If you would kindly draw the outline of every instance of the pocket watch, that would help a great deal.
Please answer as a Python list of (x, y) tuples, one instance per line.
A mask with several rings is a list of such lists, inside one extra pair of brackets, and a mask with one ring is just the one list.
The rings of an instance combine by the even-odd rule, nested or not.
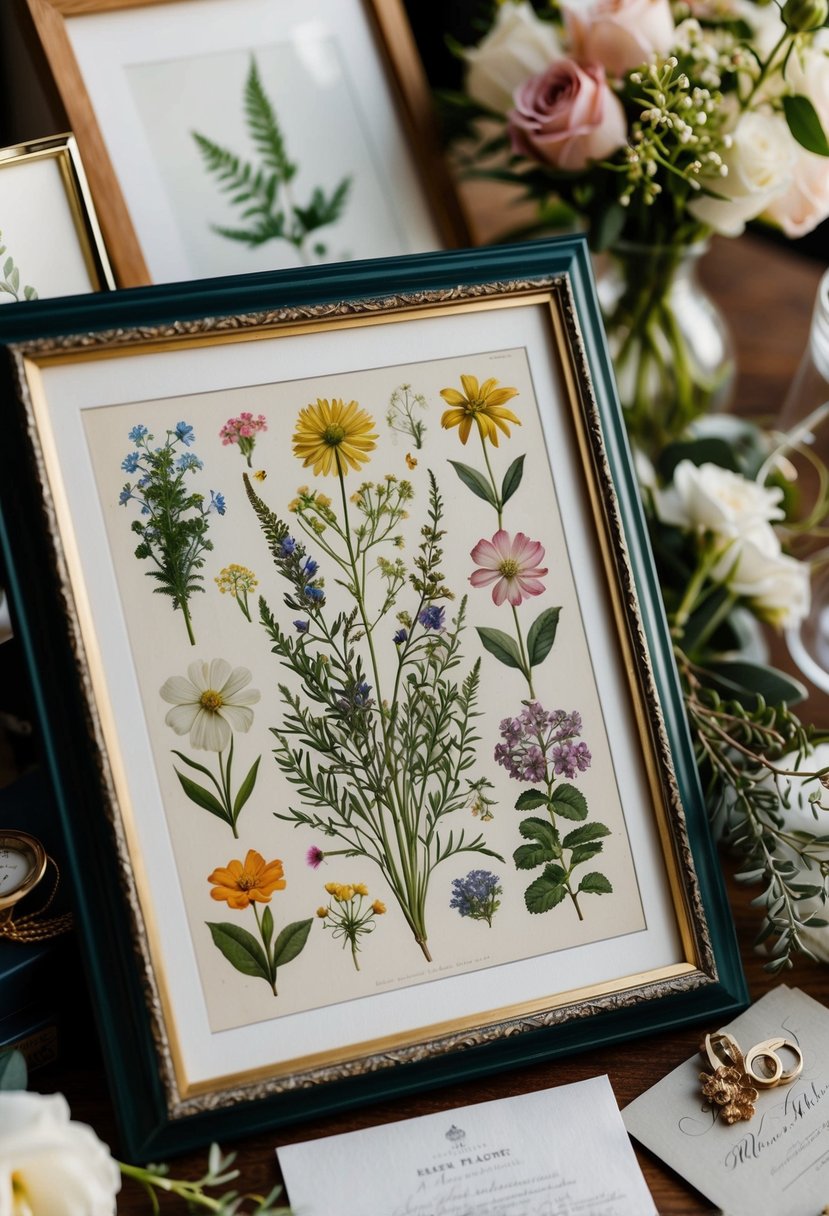
[[(25, 832), (0, 828), (0, 937), (24, 941), (38, 941), (54, 936), (67, 930), (71, 925), (71, 914), (65, 913), (43, 920), (42, 915), (51, 904), (57, 891), (59, 876), (57, 865), (48, 855), (39, 840)], [(27, 913), (14, 919), (16, 905), (33, 891), (44, 878), (50, 865), (54, 871), (54, 882), (43, 906), (35, 913)]]
[(0, 830), (0, 913), (4, 912), (31, 892), (44, 876), (47, 868), (47, 856), (42, 844), (34, 837), (21, 831)]

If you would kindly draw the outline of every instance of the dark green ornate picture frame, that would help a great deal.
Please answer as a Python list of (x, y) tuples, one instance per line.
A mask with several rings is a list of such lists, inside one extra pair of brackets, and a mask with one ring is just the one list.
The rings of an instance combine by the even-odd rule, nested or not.
[[(0, 321), (8, 420), (0, 480), (2, 536), (17, 627), (30, 663), (74, 881), (78, 926), (126, 1152), (145, 1159), (368, 1101), (701, 1020), (725, 1020), (748, 1000), (727, 903), (708, 828), (624, 427), (618, 407), (585, 242), (576, 237), (527, 245), (358, 263), (4, 308)], [(318, 732), (355, 746), (375, 728), (396, 739), (404, 693), (379, 699), (384, 662), (422, 682), (405, 709), (462, 695), (449, 678), (432, 676), (460, 635), (458, 602), (468, 599), (472, 622), (463, 642), (485, 682), (476, 737), (457, 744), (473, 771), (417, 822), (389, 819), (406, 850), (367, 828), (385, 815), (381, 788), (361, 802), (359, 788), (324, 812), (312, 789), (318, 773), (337, 784), (348, 766), (303, 742), (307, 780), (293, 780), (291, 695), (324, 704)], [(370, 459), (377, 449), (404, 469), (382, 482), (405, 559), (442, 547), (449, 575), (411, 563), (392, 586), (418, 590), (415, 613), (398, 612), (371, 673), (333, 646), (323, 663), (304, 663), (323, 646), (323, 606), (350, 592), (348, 577), (320, 579), (335, 563), (337, 536), (353, 557), (349, 512), (371, 522)], [(180, 625), (189, 592), (144, 595), (158, 522), (153, 491), (165, 478), (205, 566), (197, 635), (255, 643), (273, 666), (254, 669), (262, 694), (238, 698), (226, 731), (196, 743), (195, 713), (216, 714), (250, 669), (214, 668), (226, 682), (188, 711), (180, 669), (215, 656)], [(546, 702), (550, 763), (491, 813), (489, 796), (504, 777), (490, 759), (509, 767), (510, 721)], [(399, 378), (424, 368), (423, 425), (397, 433), (378, 396), (369, 419), (334, 400)], [(261, 545), (260, 586), (238, 614), (213, 586), (228, 576), (203, 540), (208, 534)], [(262, 394), (272, 404), (264, 433), (221, 441), (214, 420)], [(421, 917), (425, 906), (444, 940), (468, 942), (434, 970)], [(387, 751), (381, 760), (403, 785), (425, 779), (418, 755), (402, 765)], [(106, 456), (129, 427), (132, 444), (113, 491)], [(190, 867), (188, 841), (214, 834), (222, 851)], [(375, 625), (338, 617), (354, 656)], [(232, 461), (236, 487), (228, 507), (210, 479)], [(249, 766), (254, 712), (270, 729), (259, 760)], [(609, 828), (587, 816), (597, 797), (620, 808)], [(588, 699), (595, 698), (590, 745), (575, 742)], [(297, 682), (275, 719), (282, 670)], [(424, 527), (416, 492), (427, 492), (438, 483)], [(169, 649), (169, 679), (145, 674)], [(248, 865), (254, 823), (267, 843)], [(298, 897), (319, 885), (319, 912)], [(321, 996), (321, 969), (341, 987)], [(590, 660), (565, 674), (581, 644)], [(560, 548), (546, 539), (560, 515)], [(160, 418), (154, 447), (144, 419)], [(408, 863), (419, 888), (397, 879)], [(176, 971), (195, 977), (182, 996)], [(326, 672), (344, 663), (336, 688)]]

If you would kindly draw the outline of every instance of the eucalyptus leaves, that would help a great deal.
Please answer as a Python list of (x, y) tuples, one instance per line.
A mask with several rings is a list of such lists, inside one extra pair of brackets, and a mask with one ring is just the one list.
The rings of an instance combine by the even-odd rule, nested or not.
[[(21, 296), (21, 283), (20, 272), (11, 255), (5, 257), (2, 266), (2, 275), (0, 279), (0, 294), (10, 295), (14, 301), (20, 302)], [(25, 284), (22, 288), (22, 296), (25, 301), (37, 300), (38, 294), (35, 288)], [(7, 253), (7, 247), (3, 244), (2, 231), (0, 231), (0, 259)]]

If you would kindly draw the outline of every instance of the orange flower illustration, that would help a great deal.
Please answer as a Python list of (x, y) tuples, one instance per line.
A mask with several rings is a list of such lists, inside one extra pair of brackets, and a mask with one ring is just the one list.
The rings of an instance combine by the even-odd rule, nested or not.
[(215, 884), (211, 890), (211, 897), (218, 901), (226, 901), (230, 908), (238, 910), (247, 908), (251, 902), (269, 903), (274, 891), (286, 888), (282, 861), (278, 859), (268, 862), (255, 850), (249, 849), (244, 864), (238, 859), (231, 860), (226, 867), (218, 867), (208, 876), (208, 882)]

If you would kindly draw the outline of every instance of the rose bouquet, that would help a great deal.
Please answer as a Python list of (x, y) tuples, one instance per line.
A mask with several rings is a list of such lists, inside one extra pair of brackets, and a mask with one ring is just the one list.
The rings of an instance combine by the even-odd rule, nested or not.
[(465, 92), (447, 97), (454, 133), (469, 137), (457, 147), (466, 172), (517, 184), (538, 206), (538, 222), (522, 229), (525, 236), (567, 220), (586, 226), (594, 250), (608, 250), (608, 270), (599, 285), (620, 392), (632, 437), (645, 451), (657, 452), (698, 416), (726, 398), (734, 367), (722, 322), (689, 281), (694, 263), (712, 232), (733, 236), (758, 217), (797, 237), (829, 215), (829, 36), (826, 0), (790, 0), (761, 4), (746, 0), (542, 0), (504, 0), (479, 45), (459, 49), (466, 63)]

